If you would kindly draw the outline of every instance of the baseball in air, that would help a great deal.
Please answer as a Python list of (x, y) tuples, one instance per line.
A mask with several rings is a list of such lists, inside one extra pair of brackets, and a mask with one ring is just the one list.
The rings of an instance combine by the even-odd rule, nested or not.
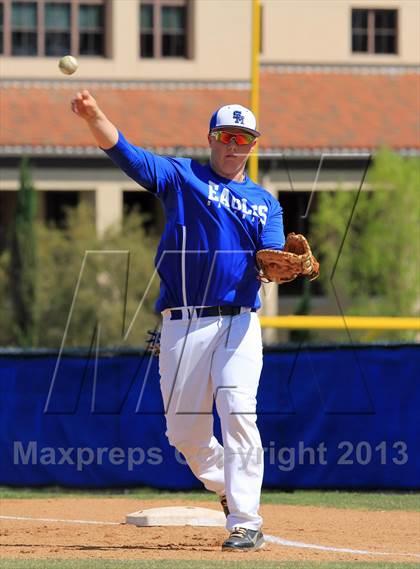
[(63, 74), (70, 75), (74, 73), (77, 70), (78, 66), (78, 62), (76, 58), (70, 55), (64, 55), (59, 61), (58, 65), (60, 70)]

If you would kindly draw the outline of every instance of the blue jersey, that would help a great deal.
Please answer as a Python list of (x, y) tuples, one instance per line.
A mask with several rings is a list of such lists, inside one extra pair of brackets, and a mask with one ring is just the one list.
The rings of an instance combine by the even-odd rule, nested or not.
[(282, 249), (284, 245), (282, 210), (277, 200), (268, 192), (247, 177), (242, 183), (220, 177), (207, 165), (202, 165), (191, 159), (159, 156), (130, 144), (120, 132), (117, 144), (106, 152), (116, 165), (139, 184), (159, 197), (163, 203), (166, 217), (165, 227), (154, 261), (161, 280), (160, 293), (156, 306), (158, 312), (171, 307), (227, 305), (257, 308), (261, 305), (258, 292), (261, 283), (257, 280), (255, 256), (256, 251), (263, 248)]

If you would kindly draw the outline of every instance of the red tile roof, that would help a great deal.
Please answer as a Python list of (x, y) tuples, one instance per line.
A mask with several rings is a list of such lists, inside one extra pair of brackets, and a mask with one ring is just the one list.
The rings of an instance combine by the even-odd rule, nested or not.
[[(397, 149), (420, 149), (419, 105), (420, 83), (418, 74), (385, 74), (283, 73), (264, 71), (261, 75), (260, 112), (261, 150), (277, 150), (374, 149), (384, 145)], [(89, 88), (106, 113), (133, 143), (161, 150), (177, 148), (205, 148), (208, 120), (214, 109), (223, 104), (233, 102), (248, 105), (250, 92), (242, 89), (180, 86), (167, 90), (151, 86), (118, 86), (98, 83)], [(92, 138), (82, 122), (70, 110), (70, 101), (76, 89), (66, 83), (24, 84), (5, 82), (0, 97), (0, 148), (26, 146), (84, 148), (93, 146)]]

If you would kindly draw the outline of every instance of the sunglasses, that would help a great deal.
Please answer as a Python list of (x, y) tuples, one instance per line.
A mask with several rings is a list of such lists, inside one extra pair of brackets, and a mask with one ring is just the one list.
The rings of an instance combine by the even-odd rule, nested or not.
[(210, 134), (219, 142), (225, 144), (229, 144), (235, 138), (235, 144), (240, 145), (247, 145), (251, 143), (257, 138), (251, 134), (245, 133), (239, 132), (241, 133), (231, 133), (220, 130), (219, 131), (215, 131)]

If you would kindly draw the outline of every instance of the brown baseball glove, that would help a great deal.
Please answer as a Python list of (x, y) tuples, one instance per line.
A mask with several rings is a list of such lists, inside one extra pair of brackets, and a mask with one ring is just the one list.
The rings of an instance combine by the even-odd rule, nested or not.
[(260, 271), (258, 277), (263, 282), (275, 282), (279, 284), (292, 281), (299, 276), (305, 276), (312, 280), (316, 279), (319, 275), (319, 263), (313, 255), (308, 242), (306, 238), (301, 234), (291, 233), (287, 235), (284, 250), (265, 249), (257, 251), (256, 257), (258, 266)]

